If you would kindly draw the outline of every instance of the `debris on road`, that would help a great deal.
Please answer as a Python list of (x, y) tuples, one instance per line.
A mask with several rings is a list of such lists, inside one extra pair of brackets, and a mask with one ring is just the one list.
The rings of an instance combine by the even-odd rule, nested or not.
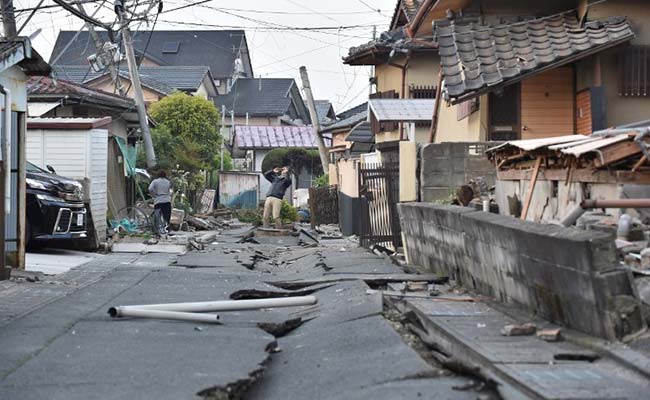
[(285, 289), (291, 290), (304, 288), (318, 284), (354, 280), (363, 280), (369, 285), (374, 287), (384, 285), (393, 282), (416, 281), (420, 281), (441, 284), (447, 282), (449, 278), (434, 274), (423, 274), (419, 275), (405, 274), (338, 274), (332, 274), (314, 278), (301, 280), (287, 280), (267, 281), (268, 284)]
[[(144, 308), (131, 306), (132, 307), (118, 307), (109, 309), (109, 314), (113, 317), (130, 317), (150, 319), (160, 319), (184, 321), (195, 322), (200, 322), (218, 324), (222, 324), (219, 320), (219, 315), (213, 314), (205, 314), (193, 312), (172, 311), (164, 310), (148, 309)], [(112, 310), (116, 310), (113, 313)]]
[(598, 354), (591, 352), (577, 352), (575, 353), (562, 353), (554, 354), (554, 360), (561, 361), (578, 361), (593, 362), (598, 360), (601, 358)]
[(500, 331), (503, 336), (526, 336), (535, 334), (537, 328), (535, 324), (531, 323), (524, 323), (526, 324), (516, 325), (512, 324), (504, 326)]
[(231, 311), (256, 310), (270, 308), (309, 306), (318, 303), (318, 299), (314, 296), (298, 296), (296, 297), (270, 298), (265, 299), (205, 301), (184, 303), (173, 303), (151, 304), (112, 307), (108, 309), (108, 314), (114, 318), (118, 317), (135, 316), (134, 313), (143, 314), (141, 311), (166, 311), (188, 313), (197, 313), (208, 312)]
[(542, 340), (549, 342), (556, 342), (561, 340), (561, 329), (557, 328), (555, 329), (545, 329), (537, 331), (536, 336)]

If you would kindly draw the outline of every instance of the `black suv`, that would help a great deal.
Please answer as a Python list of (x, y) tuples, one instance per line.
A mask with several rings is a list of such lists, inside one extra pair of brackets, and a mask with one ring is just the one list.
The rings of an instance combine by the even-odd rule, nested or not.
[(83, 201), (83, 187), (79, 182), (56, 175), (54, 170), (48, 167), (52, 172), (46, 171), (28, 162), (26, 177), (27, 208), (26, 212), (27, 220), (27, 243), (40, 242), (65, 239), (78, 239), (87, 237), (86, 224), (86, 208)]

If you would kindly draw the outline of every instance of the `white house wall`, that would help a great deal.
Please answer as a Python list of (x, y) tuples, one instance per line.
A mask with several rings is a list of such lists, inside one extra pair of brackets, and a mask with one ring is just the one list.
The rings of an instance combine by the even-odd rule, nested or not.
[(87, 160), (89, 183), (90, 206), (98, 239), (103, 242), (106, 238), (106, 217), (108, 204), (107, 199), (108, 173), (107, 174), (108, 156), (108, 131), (105, 129), (94, 129), (90, 131), (89, 149), (88, 153), (90, 156)]
[(107, 196), (108, 133), (107, 129), (79, 130), (57, 130), (29, 129), (26, 135), (26, 150), (27, 160), (44, 169), (49, 165), (53, 167), (58, 175), (83, 182), (85, 191), (85, 201), (89, 203), (96, 231), (97, 238), (101, 241), (105, 240), (106, 234)]
[[(25, 223), (26, 219), (25, 208), (26, 189), (25, 182), (26, 177), (25, 166), (25, 156), (24, 152), (25, 140), (24, 134), (25, 130), (27, 106), (26, 85), (27, 77), (19, 66), (14, 66), (0, 73), (0, 85), (11, 91), (12, 102), (11, 107), (13, 112), (25, 113), (20, 121), (20, 126), (16, 125), (18, 131), (21, 135), (16, 134), (13, 138), (13, 155), (12, 168), (19, 171), (12, 173), (11, 182), (11, 209), (5, 220), (5, 249), (9, 265), (18, 268), (24, 268), (25, 244)], [(0, 99), (4, 102), (4, 98), (0, 95)]]

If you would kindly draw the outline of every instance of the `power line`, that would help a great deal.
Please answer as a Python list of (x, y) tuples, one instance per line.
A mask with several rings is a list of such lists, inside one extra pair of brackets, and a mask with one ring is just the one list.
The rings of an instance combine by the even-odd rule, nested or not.
[(363, 0), (357, 0), (357, 1), (365, 6), (371, 10), (372, 10), (378, 13), (383, 16), (390, 18), (392, 18), (391, 17), (382, 13), (382, 10), (378, 9), (376, 9)]
[(273, 30), (288, 31), (292, 30), (299, 31), (310, 31), (339, 30), (348, 30), (373, 27), (376, 24), (362, 25), (334, 26), (315, 26), (311, 27), (291, 26), (286, 26), (282, 25), (275, 27), (268, 26), (262, 28), (258, 26), (240, 26), (234, 25), (214, 24), (190, 22), (186, 22), (166, 20), (161, 20), (161, 22), (184, 25), (231, 28), (244, 29), (256, 29)]

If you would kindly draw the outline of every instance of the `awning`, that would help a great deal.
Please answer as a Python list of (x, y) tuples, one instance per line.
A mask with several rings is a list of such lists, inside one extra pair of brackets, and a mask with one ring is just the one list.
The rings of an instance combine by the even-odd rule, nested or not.
[(61, 105), (61, 102), (56, 102), (52, 103), (52, 102), (47, 103), (43, 102), (28, 102), (28, 117), (40, 117)]
[(369, 100), (369, 110), (378, 122), (422, 122), (431, 121), (435, 103), (435, 99), (373, 99)]
[(456, 104), (520, 81), (548, 70), (568, 64), (628, 41), (634, 37), (630, 24), (624, 17), (613, 17), (601, 20), (589, 21), (582, 26), (573, 12), (552, 17), (533, 19), (512, 24), (491, 26), (470, 22), (456, 22), (437, 25), (435, 35), (438, 42), (444, 83), (444, 98)]

